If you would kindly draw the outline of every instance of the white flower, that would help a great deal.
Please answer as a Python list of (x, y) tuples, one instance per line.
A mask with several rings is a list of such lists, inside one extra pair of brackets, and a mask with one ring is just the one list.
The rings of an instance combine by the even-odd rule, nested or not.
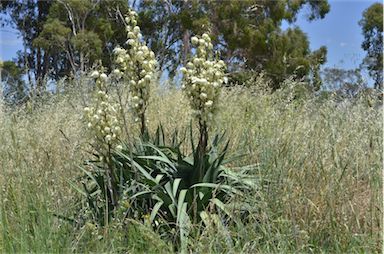
[(118, 57), (116, 60), (117, 63), (123, 63), (124, 61), (125, 60), (121, 57)]
[(127, 43), (130, 47), (124, 51), (124, 48), (118, 56), (122, 58), (115, 61), (119, 65), (119, 69), (122, 70), (124, 75), (118, 76), (124, 79), (124, 83), (129, 85), (128, 89), (129, 93), (129, 105), (133, 110), (135, 117), (139, 117), (144, 116), (144, 112), (148, 101), (150, 92), (149, 93), (150, 84), (155, 76), (156, 61), (154, 53), (147, 46), (144, 41), (141, 40), (142, 35), (139, 30), (141, 30), (136, 21), (137, 15), (134, 11), (130, 11), (128, 16), (129, 18), (126, 25), (127, 37)]
[(149, 51), (147, 46), (142, 46), (141, 49), (144, 53), (148, 53)]
[(209, 83), (208, 82), (207, 79), (203, 78), (202, 77), (199, 81), (199, 82), (201, 85), (205, 85)]
[(98, 78), (99, 76), (99, 72), (97, 71), (93, 71), (91, 74), (91, 78)]
[(100, 77), (103, 81), (107, 81), (108, 77), (105, 73), (102, 73), (100, 76)]
[(114, 127), (114, 132), (116, 133), (120, 133), (121, 129), (119, 126), (115, 126), (117, 127)]
[(191, 41), (193, 45), (197, 45), (199, 41), (198, 38), (194, 36), (194, 37), (191, 38)]
[(137, 26), (136, 25), (133, 29), (134, 33), (137, 34), (140, 32), (140, 28)]
[(138, 51), (137, 54), (138, 57), (142, 57), (144, 53), (142, 52), (144, 51)]
[(123, 50), (119, 47), (115, 47), (113, 51), (114, 54), (120, 54), (122, 51)]
[(223, 61), (218, 61), (213, 58), (214, 54), (211, 53), (213, 46), (210, 38), (208, 34), (204, 34), (200, 37), (195, 37), (191, 38), (191, 42), (196, 48), (196, 52), (191, 61), (186, 64), (187, 69), (181, 69), (183, 73), (183, 81), (182, 88), (189, 100), (195, 117), (201, 121), (208, 122), (213, 118), (212, 107), (214, 106), (219, 95), (221, 83), (223, 82), (224, 71), (225, 65)]
[(150, 77), (152, 76), (148, 74), (147, 75), (146, 74), (144, 78), (146, 81), (150, 81), (152, 77)]
[(129, 39), (134, 39), (135, 38), (135, 34), (132, 32), (128, 32), (128, 35), (127, 35)]
[(210, 42), (211, 40), (208, 34), (204, 33), (202, 36), (202, 37), (206, 42)]
[(199, 65), (200, 61), (201, 62), (200, 58), (195, 58), (193, 61), (194, 66), (195, 65)]
[(187, 69), (185, 67), (181, 67), (180, 70), (183, 74), (187, 73)]
[(190, 62), (188, 62), (186, 67), (189, 69), (193, 69), (194, 68), (194, 64)]
[(205, 106), (210, 107), (213, 105), (213, 101), (209, 100), (205, 103)]

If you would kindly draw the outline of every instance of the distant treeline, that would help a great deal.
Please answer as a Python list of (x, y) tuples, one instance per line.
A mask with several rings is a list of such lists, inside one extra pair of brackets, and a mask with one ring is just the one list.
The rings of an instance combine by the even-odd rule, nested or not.
[[(52, 1), (18, 0), (16, 1), (0, 1), (0, 9), (3, 14), (1, 21), (2, 25), (11, 25), (19, 31), (25, 48), (19, 51), (16, 59), (2, 63), (2, 80), (12, 80), (6, 89), (16, 97), (31, 91), (44, 91), (46, 87), (46, 80), (57, 80), (64, 77), (72, 78), (88, 72), (93, 66), (101, 64), (111, 69), (113, 61), (112, 49), (117, 45), (125, 45), (127, 39), (124, 17), (130, 7), (139, 13), (138, 25), (142, 28), (143, 38), (154, 52), (159, 63), (159, 72), (165, 72), (171, 78), (176, 77), (178, 68), (187, 62), (191, 46), (189, 40), (192, 35), (207, 32), (213, 39), (213, 44), (220, 58), (229, 66), (230, 83), (240, 83), (263, 71), (270, 80), (269, 85), (272, 90), (279, 89), (287, 77), (293, 77), (307, 82), (313, 91), (319, 90), (325, 81), (320, 71), (322, 65), (326, 62), (327, 48), (323, 46), (311, 52), (307, 35), (298, 27), (281, 30), (282, 21), (293, 23), (301, 11), (307, 12), (307, 22), (325, 18), (331, 7), (327, 0), (279, 0), (205, 1), (194, 0), (178, 1), (112, 0), (108, 1), (94, 0), (62, 0)], [(360, 68), (366, 68), (375, 82), (375, 88), (382, 88), (382, 58), (383, 8), (381, 3), (376, 3), (363, 12), (360, 23), (365, 39), (361, 47), (368, 52)]]

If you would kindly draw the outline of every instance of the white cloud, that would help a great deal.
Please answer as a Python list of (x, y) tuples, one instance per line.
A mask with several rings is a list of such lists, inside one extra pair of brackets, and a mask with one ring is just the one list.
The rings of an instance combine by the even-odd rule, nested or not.
[(340, 45), (340, 47), (344, 47), (348, 45), (346, 44), (348, 43), (342, 42), (338, 45)]

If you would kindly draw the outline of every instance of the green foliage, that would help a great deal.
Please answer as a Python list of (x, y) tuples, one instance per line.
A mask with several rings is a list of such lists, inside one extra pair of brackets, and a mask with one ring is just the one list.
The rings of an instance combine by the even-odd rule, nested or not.
[(301, 9), (308, 5), (310, 11), (308, 19), (313, 20), (319, 18), (324, 18), (325, 14), (329, 12), (329, 5), (327, 1), (282, 1), (248, 0), (246, 1), (207, 1), (203, 2), (193, 1), (157, 2), (143, 1), (139, 9), (140, 16), (144, 25), (143, 32), (149, 40), (155, 53), (159, 56), (162, 66), (170, 72), (171, 76), (179, 65), (186, 62), (191, 46), (187, 38), (192, 34), (199, 34), (203, 31), (209, 30), (214, 44), (224, 57), (230, 71), (253, 70), (259, 72), (263, 71), (272, 79), (271, 88), (276, 89), (280, 88), (281, 81), (294, 74), (299, 79), (304, 77), (313, 81), (313, 85), (317, 90), (319, 86), (319, 80), (318, 76), (319, 66), (325, 62), (326, 51), (324, 47), (311, 53), (307, 36), (298, 28), (282, 31), (280, 27), (283, 20), (293, 22)]
[(35, 46), (43, 48), (48, 51), (52, 51), (55, 53), (60, 53), (60, 51), (64, 51), (67, 47), (67, 41), (70, 36), (71, 30), (62, 23), (59, 19), (55, 18), (56, 19), (49, 20), (45, 25), (44, 23), (43, 29), (38, 38), (35, 39), (33, 43)]
[(28, 91), (26, 87), (25, 83), (22, 78), (23, 71), (15, 62), (11, 61), (0, 62), (0, 76), (2, 84), (3, 85), (0, 89), (2, 90), (2, 95), (5, 99), (6, 102), (13, 104), (17, 104), (22, 102), (26, 100), (26, 98)]
[[(329, 10), (328, 0), (314, 1), (310, 0), (296, 1), (281, 0), (277, 1), (253, 0), (228, 2), (212, 1), (201, 2), (195, 1), (142, 1), (138, 4), (139, 22), (149, 46), (154, 50), (158, 58), (161, 71), (167, 70), (172, 78), (179, 66), (186, 63), (191, 47), (188, 38), (194, 34), (199, 34), (203, 31), (209, 31), (215, 45), (232, 71), (264, 71), (272, 81), (270, 88), (277, 89), (285, 78), (294, 75), (298, 78), (310, 79), (317, 90), (320, 85), (318, 70), (325, 60), (326, 51), (322, 49), (311, 52), (306, 35), (298, 28), (282, 31), (280, 27), (283, 21), (294, 22), (301, 9), (308, 7), (308, 17), (309, 21), (324, 17)], [(113, 48), (118, 44), (123, 45), (126, 39), (123, 32), (124, 28), (121, 13), (128, 11), (128, 2), (123, 0), (105, 1), (78, 1), (66, 0), (57, 2), (40, 1), (35, 6), (32, 1), (2, 1), (2, 11), (11, 15), (11, 23), (16, 24), (31, 51), (20, 53), (19, 63), (35, 71), (39, 86), (42, 86), (42, 81), (47, 75), (56, 79), (86, 71), (95, 64), (96, 59), (101, 59), (105, 67), (112, 68), (111, 56)], [(316, 57), (320, 51), (322, 56)], [(29, 59), (27, 64), (23, 59)]]
[(354, 98), (363, 90), (367, 87), (367, 85), (362, 76), (360, 68), (347, 70), (343, 69), (333, 68), (325, 68), (322, 72), (322, 76), (324, 88), (336, 92), (340, 97), (345, 98)]
[(37, 38), (42, 30), (48, 15), (49, 9), (52, 4), (52, 1), (16, 0), (18, 1), (0, 1), (0, 12), (8, 15), (1, 18), (1, 24), (8, 24), (15, 27), (20, 33), (25, 49), (18, 51), (18, 66), (24, 69), (30, 81), (33, 79), (31, 73), (33, 73), (36, 88), (40, 93), (44, 88), (44, 79), (49, 71), (51, 55), (47, 52), (44, 52), (40, 47), (36, 47), (33, 43), (33, 40)]
[[(9, 18), (1, 17), (2, 24), (9, 24), (15, 26), (19, 30), (27, 50), (18, 52), (18, 62), (20, 66), (33, 72), (38, 87), (42, 87), (44, 78), (48, 77), (58, 79), (87, 69), (93, 65), (96, 59), (102, 59), (109, 67), (112, 50), (117, 43), (122, 44), (125, 40), (124, 34), (120, 32), (125, 28), (117, 14), (117, 9), (124, 13), (128, 8), (128, 3), (122, 0), (104, 1), (74, 1), (70, 0), (60, 1), (1, 1), (0, 8), (1, 13), (9, 14)], [(32, 79), (32, 75), (28, 76)]]
[(375, 88), (382, 89), (383, 87), (383, 3), (374, 3), (368, 8), (363, 12), (363, 16), (359, 23), (362, 28), (364, 39), (362, 44), (362, 48), (367, 51), (367, 55), (364, 60), (363, 63), (368, 69), (371, 76), (375, 82)]
[(74, 47), (74, 48), (80, 52), (84, 52), (84, 53), (89, 60), (89, 61), (94, 62), (96, 61), (102, 52), (102, 42), (99, 38), (98, 34), (94, 32), (90, 31), (80, 31), (76, 36), (71, 39), (71, 43)]
[[(138, 143), (133, 147), (126, 146), (122, 151), (116, 151), (113, 156), (114, 176), (106, 175), (106, 168), (96, 160), (91, 163), (91, 170), (84, 170), (83, 188), (78, 190), (83, 196), (82, 206), (78, 219), (82, 221), (90, 221), (100, 226), (106, 226), (115, 220), (123, 221), (127, 218), (137, 219), (147, 221), (160, 231), (166, 239), (173, 241), (178, 247), (181, 241), (182, 248), (186, 247), (188, 235), (196, 232), (191, 225), (199, 222), (206, 216), (208, 211), (214, 213), (220, 211), (230, 217), (225, 203), (243, 193), (252, 189), (256, 183), (250, 179), (244, 181), (245, 177), (224, 167), (228, 144), (219, 152), (219, 144), (222, 137), (216, 136), (203, 158), (204, 162), (203, 174), (195, 174), (199, 171), (200, 163), (199, 152), (192, 142), (191, 147), (193, 153), (185, 156), (180, 149), (182, 143), (177, 141), (177, 134), (173, 136), (173, 146), (165, 146), (162, 128), (158, 128), (154, 141), (156, 145), (145, 143)], [(118, 206), (114, 206), (110, 201), (111, 195), (108, 177), (115, 179), (113, 188), (118, 190)]]

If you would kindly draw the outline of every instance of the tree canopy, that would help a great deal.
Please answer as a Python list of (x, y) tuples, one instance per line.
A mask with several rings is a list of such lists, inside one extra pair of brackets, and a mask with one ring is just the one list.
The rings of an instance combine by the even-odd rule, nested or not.
[(364, 59), (363, 63), (367, 68), (371, 76), (375, 82), (374, 86), (377, 88), (382, 89), (383, 85), (383, 3), (374, 3), (368, 8), (363, 12), (363, 16), (359, 23), (361, 27), (364, 36), (364, 40), (362, 44), (362, 48), (368, 53)]
[(9, 102), (15, 103), (19, 102), (25, 98), (27, 94), (27, 89), (24, 81), (22, 77), (23, 73), (21, 69), (17, 66), (15, 62), (11, 61), (0, 62), (0, 82), (3, 83), (3, 87), (0, 90), (2, 92), (2, 96)]
[(317, 66), (323, 64), (326, 58), (326, 48), (322, 47), (318, 51), (311, 52), (306, 34), (297, 27), (283, 31), (281, 25), (283, 21), (294, 22), (299, 11), (305, 6), (309, 7), (308, 20), (310, 21), (324, 17), (330, 8), (328, 1), (299, 1), (281, 0), (277, 1), (257, 0), (235, 1), (203, 1), (194, 0), (190, 1), (142, 1), (139, 10), (143, 31), (163, 63), (162, 67), (168, 70), (172, 75), (177, 67), (186, 60), (190, 47), (188, 39), (192, 34), (197, 34), (207, 30), (214, 39), (215, 48), (221, 52), (221, 56), (229, 66), (231, 71), (253, 70), (258, 71), (264, 70), (273, 81), (273, 88), (278, 88), (281, 80), (293, 74), (300, 78), (307, 77), (318, 70)]
[[(286, 30), (281, 29), (282, 22), (293, 23), (301, 10), (306, 9), (308, 21), (324, 18), (331, 8), (327, 0), (285, 0), (201, 1), (197, 0), (181, 1), (143, 1), (135, 1), (134, 5), (139, 14), (139, 24), (142, 29), (144, 38), (155, 53), (159, 62), (160, 71), (166, 71), (170, 77), (175, 76), (177, 69), (188, 60), (191, 46), (189, 40), (191, 36), (207, 32), (213, 39), (214, 46), (228, 66), (233, 79), (237, 80), (236, 73), (265, 72), (271, 80), (271, 89), (278, 89), (284, 79), (290, 76), (307, 80), (317, 90), (321, 84), (319, 72), (320, 66), (326, 62), (326, 46), (311, 52), (307, 35), (298, 27), (292, 27)], [(51, 1), (1, 1), (1, 11), (10, 15), (8, 22), (14, 25), (20, 32), (25, 43), (25, 50), (19, 52), (19, 66), (33, 71), (37, 81), (48, 76), (55, 79), (65, 76), (72, 76), (87, 71), (100, 59), (104, 66), (111, 67), (112, 49), (117, 45), (123, 45), (126, 39), (123, 17), (128, 8), (128, 1), (120, 0), (103, 1), (97, 0), (63, 0)]]

